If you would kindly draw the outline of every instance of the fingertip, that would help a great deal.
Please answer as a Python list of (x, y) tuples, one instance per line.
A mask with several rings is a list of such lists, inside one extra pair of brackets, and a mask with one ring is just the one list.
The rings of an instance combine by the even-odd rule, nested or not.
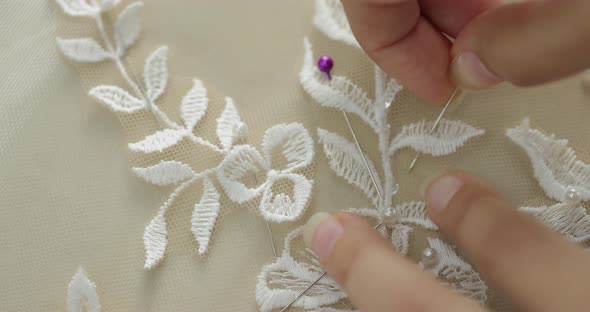
[(494, 73), (485, 65), (477, 54), (471, 51), (463, 51), (452, 60), (450, 73), (452, 81), (460, 88), (464, 90), (482, 90), (496, 85), (502, 81), (500, 77)]

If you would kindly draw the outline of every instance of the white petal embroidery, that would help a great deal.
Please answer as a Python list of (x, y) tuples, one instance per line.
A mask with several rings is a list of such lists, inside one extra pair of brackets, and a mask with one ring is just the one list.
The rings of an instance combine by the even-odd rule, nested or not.
[(356, 114), (362, 118), (366, 123), (378, 131), (377, 120), (375, 113), (373, 100), (369, 98), (366, 92), (352, 82), (347, 78), (342, 76), (333, 76), (333, 80), (328, 80), (325, 75), (318, 70), (315, 65), (312, 48), (307, 37), (304, 41), (305, 51), (303, 66), (300, 73), (300, 80), (301, 84), (307, 93), (317, 102), (322, 106), (329, 107)]
[(539, 221), (543, 223), (566, 238), (574, 242), (581, 243), (590, 240), (590, 216), (584, 207), (576, 205), (575, 207), (564, 203), (559, 203), (552, 206), (545, 206), (536, 208), (528, 207), (519, 208), (520, 211), (527, 213), (533, 216)]
[(186, 130), (182, 129), (178, 130), (174, 129), (164, 129), (166, 130), (158, 131), (151, 135), (147, 136), (141, 141), (135, 143), (131, 143), (128, 145), (131, 150), (135, 152), (151, 153), (156, 151), (161, 152), (170, 147), (180, 142), (187, 133)]
[(224, 150), (229, 150), (232, 146), (237, 135), (237, 128), (241, 121), (239, 114), (234, 104), (233, 99), (226, 97), (226, 106), (220, 117), (217, 120), (217, 127), (216, 132), (220, 142)]
[(220, 194), (209, 179), (205, 177), (204, 182), (203, 194), (199, 203), (196, 204), (192, 215), (192, 224), (191, 229), (195, 239), (199, 243), (198, 252), (201, 256), (207, 252), (212, 232), (220, 210)]
[(262, 146), (262, 150), (268, 164), (277, 170), (276, 166), (272, 166), (272, 153), (274, 148), (278, 146), (282, 147), (281, 151), (283, 156), (287, 162), (284, 172), (293, 172), (310, 165), (314, 157), (313, 146), (313, 141), (308, 131), (300, 123), (293, 123), (289, 124), (280, 124), (267, 129), (264, 136)]
[(167, 236), (166, 223), (164, 215), (162, 211), (146, 226), (143, 236), (144, 245), (146, 256), (144, 267), (146, 269), (153, 269), (164, 257), (167, 244)]
[(96, 291), (96, 287), (94, 283), (88, 279), (83, 269), (80, 267), (69, 283), (67, 293), (67, 312), (100, 312), (101, 308), (98, 296)]
[(331, 39), (334, 40), (340, 41), (355, 47), (361, 48), (353, 34), (347, 19), (340, 0), (315, 0), (315, 13), (313, 21), (315, 26), (323, 33)]
[(145, 168), (134, 167), (132, 170), (136, 175), (153, 184), (162, 186), (165, 185), (176, 184), (190, 178), (195, 176), (195, 173), (190, 166), (177, 161), (163, 161), (153, 166)]
[[(296, 174), (286, 174), (278, 173), (270, 177), (267, 181), (267, 186), (262, 197), (259, 208), (262, 215), (267, 221), (278, 222), (295, 221), (302, 215), (310, 199), (312, 188), (312, 182), (302, 175)], [(288, 180), (293, 184), (292, 189), (293, 198), (287, 194), (281, 193), (277, 194), (273, 192), (272, 187), (276, 183), (284, 179)]]
[(193, 86), (189, 92), (183, 97), (180, 110), (181, 112), (181, 116), (185, 123), (186, 128), (191, 132), (205, 114), (207, 110), (209, 100), (207, 96), (207, 91), (202, 82), (198, 79), (194, 79)]
[(442, 119), (437, 128), (433, 134), (429, 134), (434, 122), (430, 121), (428, 122), (424, 121), (404, 126), (399, 134), (394, 138), (390, 147), (389, 155), (393, 155), (396, 151), (407, 147), (411, 147), (417, 151), (435, 156), (441, 156), (453, 153), (462, 146), (470, 139), (477, 136), (483, 135), (485, 131), (471, 126), (461, 121), (454, 121)]
[(98, 43), (93, 39), (89, 38), (69, 39), (65, 39), (57, 38), (58, 45), (63, 54), (71, 59), (75, 61), (82, 62), (99, 62), (112, 57), (110, 53), (104, 50), (99, 43)]
[(114, 112), (133, 113), (146, 108), (145, 103), (141, 100), (133, 96), (126, 91), (116, 86), (111, 86), (103, 85), (92, 88), (89, 92), (89, 95), (95, 98)]
[(538, 130), (530, 128), (528, 117), (519, 126), (507, 130), (506, 135), (515, 143), (525, 150), (531, 160), (533, 167), (535, 176), (547, 195), (552, 198), (561, 202), (565, 201), (565, 194), (568, 188), (573, 187), (578, 191), (582, 200), (590, 200), (590, 165), (578, 160), (574, 150), (568, 147), (568, 141), (564, 139), (557, 139), (554, 135), (546, 136)]
[[(264, 267), (258, 277), (258, 281), (256, 291), (256, 299), (261, 312), (269, 312), (275, 309), (284, 307), (313, 281), (324, 272), (317, 262), (311, 261), (309, 263), (296, 261), (291, 255), (291, 243), (302, 234), (303, 227), (300, 227), (289, 234), (286, 238), (282, 255), (273, 263)], [(321, 309), (322, 306), (333, 304), (344, 298), (345, 294), (341, 291), (336, 283), (330, 278), (326, 276), (310, 289), (298, 300), (294, 303), (293, 307), (300, 307), (306, 309)]]
[[(354, 144), (339, 135), (320, 128), (318, 128), (319, 141), (323, 144), (323, 149), (331, 169), (339, 176), (344, 178), (348, 182), (360, 188), (371, 202), (375, 205), (379, 202), (378, 194), (373, 183), (361, 156)], [(366, 158), (370, 168), (373, 172), (378, 185), (382, 185), (380, 181), (372, 161)]]
[(460, 294), (482, 304), (486, 301), (488, 288), (478, 274), (472, 267), (472, 266), (460, 258), (452, 247), (441, 240), (437, 238), (428, 238), (429, 245), (436, 251), (436, 263), (430, 266), (419, 263), (420, 267), (425, 268), (436, 276), (444, 278), (443, 282), (446, 282)]
[(168, 49), (166, 46), (162, 46), (151, 54), (146, 61), (144, 71), (145, 85), (147, 89), (147, 95), (150, 100), (155, 101), (164, 91), (166, 87), (168, 78), (167, 61), (168, 53)]
[(57, 2), (65, 13), (72, 16), (91, 16), (97, 14), (100, 9), (90, 5), (84, 0), (57, 0)]
[(268, 171), (270, 169), (262, 157), (254, 147), (247, 145), (240, 145), (230, 151), (221, 164), (217, 173), (217, 177), (225, 192), (231, 200), (239, 203), (243, 203), (259, 196), (266, 186), (265, 184), (259, 186), (255, 188), (249, 188), (245, 185), (240, 180), (244, 178), (249, 178), (262, 170)]
[[(122, 56), (127, 48), (134, 44), (139, 37), (141, 26), (139, 12), (144, 3), (140, 2), (134, 2), (126, 7), (119, 15), (114, 27), (116, 47), (118, 56)], [(108, 3), (103, 3), (107, 6), (115, 6), (112, 2)]]

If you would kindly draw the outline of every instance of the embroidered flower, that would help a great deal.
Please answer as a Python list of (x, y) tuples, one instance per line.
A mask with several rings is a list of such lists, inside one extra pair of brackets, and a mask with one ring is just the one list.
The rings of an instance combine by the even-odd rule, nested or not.
[[(296, 172), (311, 164), (314, 155), (313, 142), (307, 130), (299, 123), (277, 125), (266, 130), (262, 144), (263, 157), (253, 146), (244, 145), (238, 146), (231, 150), (222, 163), (217, 173), (218, 179), (229, 198), (239, 203), (247, 202), (262, 195), (259, 206), (260, 213), (268, 221), (278, 222), (293, 221), (300, 217), (308, 203), (311, 193), (313, 181)], [(246, 186), (241, 180), (246, 177), (253, 175), (259, 176), (260, 171), (264, 173), (265, 179), (262, 183), (253, 187)], [(278, 165), (282, 163), (286, 164), (282, 167)], [(287, 188), (290, 192), (284, 192)]]
[[(278, 222), (290, 221), (298, 219), (308, 204), (313, 182), (297, 172), (311, 164), (313, 157), (313, 144), (308, 132), (301, 124), (281, 124), (267, 130), (263, 142), (264, 159), (250, 144), (235, 145), (240, 141), (244, 144), (247, 134), (247, 126), (241, 119), (233, 100), (227, 96), (225, 108), (217, 120), (216, 131), (218, 142), (210, 141), (196, 134), (197, 126), (207, 113), (209, 102), (206, 88), (200, 80), (194, 79), (192, 87), (180, 101), (180, 122), (174, 120), (157, 105), (166, 91), (168, 80), (168, 49), (165, 45), (158, 48), (146, 59), (143, 72), (143, 84), (131, 77), (122, 59), (126, 51), (138, 40), (141, 29), (139, 12), (144, 3), (133, 2), (120, 12), (111, 28), (115, 34), (109, 37), (101, 12), (108, 11), (118, 4), (121, 0), (56, 0), (66, 14), (77, 16), (89, 16), (95, 20), (102, 43), (90, 38), (58, 39), (58, 46), (66, 57), (79, 62), (89, 62), (112, 61), (125, 81), (127, 89), (113, 85), (99, 85), (89, 90), (89, 95), (115, 113), (134, 114), (141, 111), (151, 113), (163, 127), (128, 145), (130, 151), (147, 154), (160, 153), (187, 141), (208, 149), (224, 158), (223, 163), (198, 172), (187, 164), (174, 160), (164, 160), (147, 167), (134, 167), (133, 172), (139, 177), (150, 183), (163, 186), (176, 185), (174, 189), (144, 230), (143, 239), (146, 259), (143, 268), (152, 269), (164, 259), (168, 240), (166, 215), (178, 196), (198, 181), (202, 181), (203, 189), (201, 197), (194, 205), (190, 228), (198, 245), (197, 254), (204, 255), (208, 251), (213, 231), (221, 210), (221, 195), (213, 179), (219, 169), (220, 181), (232, 200), (242, 203), (261, 194), (260, 211), (265, 219)], [(265, 181), (251, 192), (238, 180), (254, 169), (245, 166), (259, 165), (265, 172)], [(282, 160), (273, 160), (274, 149), (282, 148)], [(286, 162), (285, 168), (277, 168), (281, 162)]]

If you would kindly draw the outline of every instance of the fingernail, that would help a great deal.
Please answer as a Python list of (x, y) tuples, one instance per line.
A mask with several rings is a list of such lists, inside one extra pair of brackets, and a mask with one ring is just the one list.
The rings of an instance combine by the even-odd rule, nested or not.
[(419, 195), (420, 195), (422, 199), (426, 199), (426, 192), (428, 188), (433, 181), (439, 177), (443, 176), (446, 172), (447, 171), (436, 171), (423, 179), (422, 182), (419, 187)]
[(428, 190), (427, 199), (427, 203), (429, 208), (437, 212), (442, 212), (448, 205), (450, 201), (463, 185), (463, 181), (456, 177), (452, 175), (447, 175), (439, 178), (434, 181), (431, 185)]
[(487, 88), (497, 84), (502, 81), (498, 76), (493, 73), (484, 65), (479, 57), (474, 52), (469, 51), (463, 52), (454, 59), (451, 65), (451, 72), (452, 78), (457, 85), (459, 87), (466, 90), (478, 90)]
[(306, 245), (317, 255), (320, 260), (329, 256), (334, 245), (343, 233), (342, 225), (332, 216), (326, 213), (317, 213), (311, 217), (305, 226), (303, 233), (303, 238)]

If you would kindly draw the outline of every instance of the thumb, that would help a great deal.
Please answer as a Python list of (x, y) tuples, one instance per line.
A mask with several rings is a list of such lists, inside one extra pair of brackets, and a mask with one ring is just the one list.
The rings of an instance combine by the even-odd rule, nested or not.
[(349, 213), (340, 213), (333, 215), (318, 213), (309, 220), (304, 231), (304, 241), (318, 257), (320, 262), (327, 272), (344, 290), (353, 304), (362, 311), (380, 312), (399, 311), (440, 311), (442, 306), (445, 311), (468, 312), (482, 312), (482, 308), (472, 302), (465, 300), (440, 284), (427, 272), (419, 270), (417, 266), (401, 255), (395, 252), (392, 244), (382, 236), (360, 217)]
[(471, 21), (459, 35), (452, 50), (453, 61), (451, 67), (451, 75), (459, 87), (466, 89), (482, 89), (493, 85), (501, 81), (508, 81), (521, 86), (534, 85), (565, 77), (580, 71), (590, 66), (590, 19), (587, 18), (590, 13), (590, 2), (586, 0), (561, 1), (557, 0), (546, 0), (542, 1), (531, 1), (509, 4), (492, 9)]

